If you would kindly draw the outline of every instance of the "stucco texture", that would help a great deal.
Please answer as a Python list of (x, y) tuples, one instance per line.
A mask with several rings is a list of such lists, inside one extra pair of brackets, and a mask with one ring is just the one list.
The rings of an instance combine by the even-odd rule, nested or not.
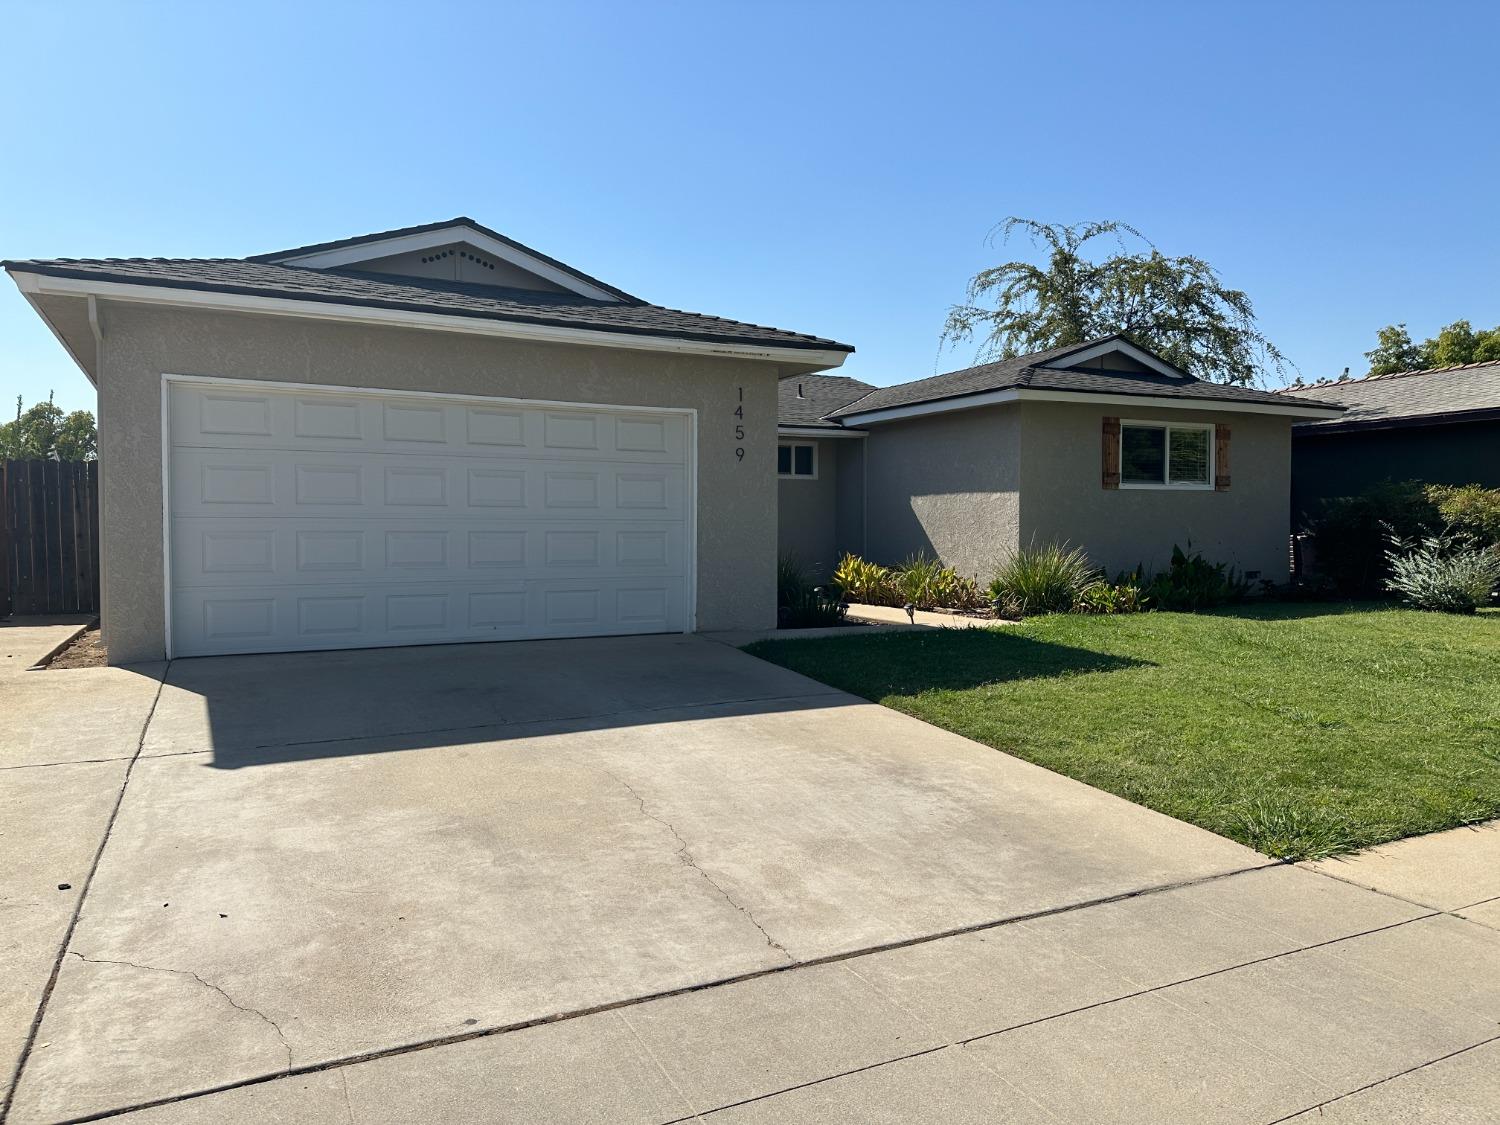
[[(1167, 566), (1174, 544), (1199, 551), (1207, 558), (1275, 582), (1286, 582), (1289, 574), (1288, 536), (1290, 505), (1290, 417), (1224, 412), (1042, 403), (1017, 404), (1021, 422), (1021, 543), (1061, 541), (1084, 547), (1093, 562), (1112, 574), (1142, 564), (1149, 572)], [(1150, 421), (1223, 423), (1230, 427), (1230, 486), (1227, 490), (1109, 489), (1102, 488), (1101, 435), (1104, 416)]]
[(816, 448), (817, 475), (813, 478), (784, 477), (778, 479), (778, 548), (781, 555), (793, 558), (813, 580), (821, 582), (829, 578), (837, 560), (840, 484), (839, 445), (848, 443), (849, 439), (818, 440), (797, 438), (795, 444), (813, 444)]
[[(1276, 582), (1287, 581), (1290, 501), (1290, 419), (1277, 416), (1181, 409), (1131, 409), (1084, 404), (1029, 402), (959, 411), (870, 426), (864, 449), (868, 457), (865, 556), (888, 565), (920, 550), (985, 583), (1020, 545), (1057, 541), (1083, 547), (1094, 563), (1112, 573), (1142, 565), (1151, 571), (1167, 566), (1174, 543)], [(1222, 423), (1231, 426), (1231, 487), (1225, 491), (1103, 489), (1100, 436), (1104, 416), (1122, 416), (1147, 420)]]
[[(697, 622), (701, 630), (762, 629), (774, 624), (777, 505), (775, 465), (777, 369), (771, 364), (745, 360), (514, 341), (434, 331), (349, 325), (278, 317), (178, 310), (110, 302), (101, 306), (104, 340), (100, 385), (101, 534), (107, 546), (102, 575), (103, 623), (112, 663), (159, 660), (164, 654), (161, 387), (164, 373), (313, 384), (636, 406), (690, 408), (698, 411)], [(733, 437), (743, 387), (745, 438)]]
[(928, 416), (870, 427), (865, 443), (866, 469), (866, 554), (871, 560), (891, 564), (919, 551), (938, 558), (961, 573), (988, 579), (1000, 561), (1015, 551), (1021, 533), (1020, 419), (1013, 407), (1001, 406)]

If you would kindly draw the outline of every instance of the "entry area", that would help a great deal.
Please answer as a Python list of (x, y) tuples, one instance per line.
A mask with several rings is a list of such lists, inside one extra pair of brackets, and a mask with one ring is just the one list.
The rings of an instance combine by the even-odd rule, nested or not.
[(692, 412), (321, 388), (168, 376), (166, 382), (169, 633), (173, 657), (689, 631), (693, 626)]

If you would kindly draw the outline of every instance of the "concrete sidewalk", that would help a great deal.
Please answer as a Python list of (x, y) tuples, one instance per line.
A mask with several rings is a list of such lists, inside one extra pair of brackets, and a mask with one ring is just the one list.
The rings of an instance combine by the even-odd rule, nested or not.
[(381, 1123), (492, 1120), (594, 1122), (1047, 1122), (1482, 1122), (1500, 1116), (1500, 933), (1292, 867), (1281, 866), (768, 974), (716, 987), (640, 1001), (574, 1019), (428, 1047), (184, 1100), (124, 1116), (138, 1125), (183, 1125), (230, 1120)]

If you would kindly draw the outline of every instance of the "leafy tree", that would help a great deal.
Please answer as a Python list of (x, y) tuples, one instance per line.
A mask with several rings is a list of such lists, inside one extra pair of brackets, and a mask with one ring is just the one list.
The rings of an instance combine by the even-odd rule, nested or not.
[[(1252, 384), (1271, 369), (1282, 374), (1290, 364), (1258, 328), (1248, 295), (1224, 285), (1216, 271), (1200, 257), (1164, 255), (1132, 226), (1118, 221), (1097, 221), (1065, 226), (1011, 216), (991, 231), (990, 245), (998, 232), (1006, 242), (1019, 229), (1048, 252), (1045, 266), (1017, 259), (980, 271), (969, 283), (965, 304), (951, 307), (943, 331), (943, 345), (982, 336), (975, 362), (1078, 343), (1119, 332), (1200, 377), (1228, 383)], [(1085, 255), (1086, 243), (1113, 235), (1116, 251), (1096, 262)], [(1125, 236), (1143, 247), (1132, 252)]]
[(94, 418), (91, 412), (79, 410), (66, 415), (56, 404), (50, 399), (24, 410), (22, 400), (18, 395), (15, 420), (0, 426), (0, 459), (52, 459), (72, 461), (93, 460), (97, 455), (97, 436)]
[(1487, 330), (1475, 331), (1467, 320), (1460, 319), (1440, 329), (1437, 335), (1414, 344), (1404, 324), (1388, 326), (1377, 331), (1377, 347), (1364, 355), (1370, 363), (1368, 374), (1372, 376), (1500, 360), (1500, 326)]
[(1370, 364), (1369, 375), (1379, 375), (1419, 369), (1428, 366), (1422, 345), (1414, 344), (1404, 323), (1383, 328), (1377, 332), (1377, 346), (1365, 355)]

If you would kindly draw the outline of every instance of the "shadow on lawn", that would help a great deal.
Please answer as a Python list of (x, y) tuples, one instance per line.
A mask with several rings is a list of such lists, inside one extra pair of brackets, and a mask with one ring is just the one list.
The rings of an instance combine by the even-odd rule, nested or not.
[(859, 635), (808, 640), (766, 640), (747, 646), (749, 653), (866, 698), (875, 699), (888, 695), (913, 695), (929, 691), (960, 691), (991, 684), (1156, 666), (1152, 662), (1039, 640), (1008, 629), (972, 629)]
[(1401, 610), (1405, 608), (1397, 600), (1368, 600), (1364, 601), (1250, 601), (1198, 611), (1199, 616), (1225, 617), (1248, 620), (1277, 621), (1339, 616)]

